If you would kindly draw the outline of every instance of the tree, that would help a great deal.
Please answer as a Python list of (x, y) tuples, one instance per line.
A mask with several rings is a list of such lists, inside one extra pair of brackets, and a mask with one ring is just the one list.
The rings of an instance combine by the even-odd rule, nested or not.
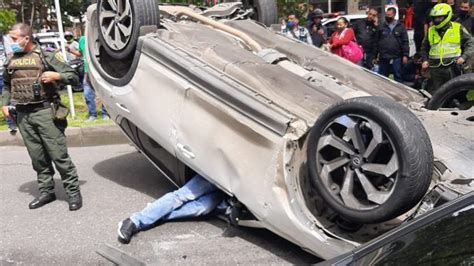
[(15, 24), (16, 22), (16, 13), (12, 10), (5, 9), (1, 9), (0, 12), (0, 32), (7, 32), (11, 26)]

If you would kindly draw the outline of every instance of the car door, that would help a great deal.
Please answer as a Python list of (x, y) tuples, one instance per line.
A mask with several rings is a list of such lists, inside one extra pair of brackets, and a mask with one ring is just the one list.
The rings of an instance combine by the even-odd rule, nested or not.
[(144, 45), (144, 52), (140, 58), (140, 62), (134, 76), (129, 84), (120, 87), (112, 86), (102, 86), (107, 90), (111, 90), (104, 95), (111, 95), (112, 99), (107, 101), (114, 103), (109, 107), (111, 111), (118, 113), (122, 117), (120, 125), (131, 139), (158, 168), (170, 179), (177, 185), (182, 185), (182, 167), (177, 160), (175, 152), (176, 142), (176, 124), (180, 112), (181, 98), (178, 96), (182, 85), (177, 78), (174, 78), (173, 74), (152, 57), (147, 54), (146, 47)]
[[(177, 157), (197, 172), (229, 193), (233, 193), (242, 188), (241, 183), (245, 181), (248, 185), (254, 182), (258, 184), (265, 177), (276, 171), (274, 164), (285, 141), (282, 137), (287, 128), (290, 118), (261, 99), (259, 99), (243, 86), (232, 79), (210, 68), (195, 66), (191, 66), (193, 60), (187, 59), (182, 62), (188, 65), (186, 76), (190, 84), (182, 93), (183, 101), (177, 128), (177, 136), (176, 149)], [(180, 60), (176, 57), (173, 61), (178, 64)]]

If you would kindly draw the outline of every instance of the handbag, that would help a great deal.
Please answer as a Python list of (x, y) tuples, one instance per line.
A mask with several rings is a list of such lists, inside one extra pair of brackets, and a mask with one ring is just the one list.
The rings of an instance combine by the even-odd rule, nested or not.
[(362, 46), (358, 45), (355, 41), (351, 41), (346, 45), (342, 45), (342, 56), (350, 61), (354, 63), (358, 63), (363, 57), (364, 52)]

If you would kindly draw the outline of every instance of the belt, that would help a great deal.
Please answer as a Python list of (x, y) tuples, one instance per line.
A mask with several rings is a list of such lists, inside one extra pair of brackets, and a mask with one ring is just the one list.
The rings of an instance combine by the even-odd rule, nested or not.
[(16, 106), (16, 110), (17, 112), (30, 113), (35, 112), (49, 108), (50, 108), (50, 103), (47, 101), (40, 103), (22, 105), (18, 104)]

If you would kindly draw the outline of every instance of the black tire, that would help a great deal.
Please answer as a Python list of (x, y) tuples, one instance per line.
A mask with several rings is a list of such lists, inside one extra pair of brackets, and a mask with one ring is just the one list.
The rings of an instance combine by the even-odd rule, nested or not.
[(277, 4), (275, 0), (244, 0), (243, 3), (245, 5), (253, 8), (255, 12), (255, 14), (251, 17), (255, 20), (258, 21), (267, 26), (278, 23), (278, 13)]
[[(466, 110), (471, 108), (474, 104), (474, 83), (474, 73), (468, 73), (454, 78), (444, 84), (433, 94), (426, 107), (431, 110), (437, 110), (441, 108), (457, 108), (461, 110)], [(469, 96), (466, 95), (469, 93)]]
[[(390, 99), (379, 97), (361, 97), (343, 101), (335, 104), (322, 113), (311, 130), (308, 137), (307, 159), (310, 178), (315, 189), (327, 203), (333, 209), (348, 221), (368, 224), (390, 220), (404, 213), (416, 205), (426, 193), (430, 185), (432, 174), (433, 151), (427, 132), (416, 116), (403, 106)], [(359, 172), (363, 175), (365, 180), (369, 180), (376, 192), (387, 197), (382, 201), (374, 203), (367, 194)], [(336, 141), (344, 143), (344, 147), (352, 145), (354, 154), (350, 156), (323, 141), (330, 139), (339, 134), (345, 135)], [(345, 120), (348, 125), (351, 120), (358, 133), (351, 136), (359, 136), (359, 144), (355, 146), (356, 140), (346, 138), (349, 127), (344, 128), (340, 122)], [(373, 168), (366, 171), (369, 166), (380, 165), (382, 161), (387, 159), (386, 168), (382, 168), (388, 173), (386, 177), (379, 175), (374, 175)], [(328, 154), (335, 158), (349, 158), (350, 163), (323, 171), (325, 167), (334, 164), (332, 158), (327, 158)], [(352, 203), (360, 204), (361, 208), (348, 206), (348, 198), (343, 199), (343, 193), (348, 196), (348, 190), (356, 200)], [(343, 185), (345, 180), (352, 180), (352, 186)], [(377, 143), (374, 149), (370, 148), (372, 142)], [(396, 166), (396, 172), (389, 172)], [(347, 178), (350, 169), (351, 177)], [(340, 191), (336, 192), (338, 184)]]
[[(128, 4), (130, 5), (130, 9), (126, 12), (127, 8), (123, 8), (122, 12), (124, 19), (120, 20), (112, 19), (112, 17), (105, 16), (106, 11), (112, 11), (108, 14), (113, 14), (113, 12), (120, 13), (121, 11), (114, 10), (114, 9), (109, 3), (109, 1), (97, 0), (97, 22), (99, 34), (98, 35), (100, 42), (106, 51), (112, 58), (119, 59), (125, 59), (132, 55), (135, 51), (141, 27), (146, 26), (154, 25), (158, 27), (160, 21), (158, 1), (156, 0), (140, 0), (136, 1), (128, 0), (117, 0), (117, 3), (120, 2), (122, 6)], [(126, 28), (130, 30), (130, 33), (124, 33), (124, 30), (120, 30), (120, 41), (111, 39), (110, 35), (116, 36), (115, 33), (119, 28), (121, 29)], [(106, 33), (109, 26), (111, 30), (104, 37), (104, 30)], [(122, 27), (117, 26), (119, 23)], [(130, 17), (126, 15), (130, 13)]]

